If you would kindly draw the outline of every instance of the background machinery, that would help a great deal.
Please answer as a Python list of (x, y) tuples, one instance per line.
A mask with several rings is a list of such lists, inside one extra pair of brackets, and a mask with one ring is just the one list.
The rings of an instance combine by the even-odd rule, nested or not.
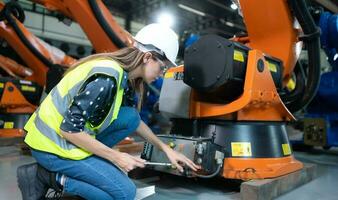
[(0, 49), (1, 57), (1, 66), (3, 70), (1, 74), (0, 83), (0, 93), (1, 97), (0, 104), (1, 109), (0, 114), (0, 137), (24, 137), (23, 127), (25, 123), (38, 106), (44, 86), (47, 92), (59, 81), (65, 69), (76, 60), (68, 56), (58, 49), (49, 45), (36, 37), (26, 29), (22, 23), (25, 18), (22, 8), (15, 2), (10, 2), (5, 5), (0, 2), (0, 36), (2, 45)]
[[(41, 97), (42, 87), (46, 85), (46, 92), (48, 92), (58, 83), (67, 67), (76, 61), (76, 60), (57, 50), (41, 40), (33, 36), (21, 23), (24, 19), (24, 13), (20, 6), (14, 2), (10, 2), (5, 5), (1, 4), (2, 8), (1, 18), (3, 27), (0, 31), (1, 38), (2, 36), (25, 63), (29, 67), (33, 70), (33, 74), (25, 79), (36, 82), (37, 89), (30, 89), (35, 91), (36, 97), (33, 104), (24, 100), (21, 96), (22, 91), (16, 91), (15, 96), (11, 93), (9, 99), (6, 97), (9, 95), (3, 95), (2, 107), (8, 104), (5, 100), (13, 101), (10, 99), (20, 99), (20, 105), (11, 103), (10, 107), (20, 108), (19, 111), (7, 111), (3, 117), (4, 125), (2, 130), (8, 132), (9, 129), (16, 128), (16, 124), (22, 128), (25, 122), (38, 105)], [(66, 18), (77, 22), (86, 34), (92, 45), (96, 53), (102, 52), (113, 51), (133, 44), (132, 36), (118, 25), (107, 8), (101, 0), (90, 0), (86, 1), (78, 0), (72, 1), (50, 0), (31, 0), (34, 2), (41, 4), (49, 10), (59, 12)], [(22, 120), (18, 123), (16, 118), (20, 116), (24, 113)], [(23, 111), (22, 105), (29, 107), (28, 111)], [(18, 128), (20, 133), (15, 135), (22, 136), (23, 130)], [(8, 115), (11, 112), (16, 114), (12, 115), (15, 119)], [(32, 81), (28, 84), (35, 84)], [(127, 139), (125, 142), (129, 143)]]
[[(319, 10), (314, 10), (319, 14), (312, 14), (317, 18), (316, 22), (319, 26), (322, 33), (320, 37), (322, 50), (325, 54), (324, 59), (327, 58), (328, 63), (321, 66), (328, 66), (327, 69), (322, 70), (321, 79), (318, 91), (314, 99), (304, 111), (302, 118), (299, 123), (295, 123), (304, 133), (302, 137), (292, 139), (291, 142), (296, 145), (301, 144), (307, 145), (309, 147), (316, 146), (320, 146), (325, 149), (329, 149), (333, 146), (338, 146), (338, 108), (337, 104), (338, 100), (338, 92), (336, 88), (338, 81), (338, 41), (337, 37), (338, 31), (338, 15), (327, 12), (323, 12)], [(302, 64), (304, 68), (307, 66), (306, 58)]]

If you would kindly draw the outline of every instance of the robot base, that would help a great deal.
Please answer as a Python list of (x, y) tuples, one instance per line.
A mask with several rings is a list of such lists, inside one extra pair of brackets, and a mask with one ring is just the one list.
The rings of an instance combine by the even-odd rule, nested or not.
[[(206, 177), (212, 177), (205, 174), (215, 174), (215, 176), (220, 176), (231, 179), (253, 179), (272, 178), (277, 177), (299, 170), (303, 168), (303, 164), (295, 159), (292, 154), (284, 123), (278, 122), (235, 122), (220, 120), (201, 120), (177, 119), (173, 121), (173, 127), (170, 135), (163, 135), (158, 137), (174, 149), (182, 153), (199, 165), (204, 169), (201, 173)], [(155, 162), (169, 162), (166, 158), (164, 154), (150, 144), (146, 144), (143, 154), (143, 158)], [(156, 170), (178, 175), (190, 176), (198, 176), (200, 175), (189, 172), (180, 175), (175, 169), (165, 168), (153, 168)]]

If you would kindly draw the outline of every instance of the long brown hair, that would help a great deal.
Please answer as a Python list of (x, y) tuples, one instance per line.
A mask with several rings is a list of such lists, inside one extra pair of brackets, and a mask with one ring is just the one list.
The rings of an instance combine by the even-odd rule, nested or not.
[[(86, 62), (98, 59), (112, 59), (120, 64), (123, 69), (127, 72), (133, 71), (134, 70), (142, 65), (145, 53), (141, 51), (134, 47), (127, 47), (121, 49), (114, 52), (102, 53), (94, 54), (87, 57), (81, 59), (73, 64), (65, 73), (66, 74), (68, 73), (77, 67)], [(132, 87), (139, 95), (138, 109), (142, 108), (141, 107), (143, 97), (144, 89), (144, 82), (142, 78), (135, 78), (137, 79), (129, 80), (130, 84)]]

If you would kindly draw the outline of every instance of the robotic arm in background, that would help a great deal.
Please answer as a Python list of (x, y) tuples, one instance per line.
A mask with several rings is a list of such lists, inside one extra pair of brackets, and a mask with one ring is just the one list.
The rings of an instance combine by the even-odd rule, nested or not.
[[(101, 0), (70, 0), (66, 1), (60, 0), (30, 0), (33, 2), (43, 5), (47, 9), (51, 11), (55, 11), (61, 13), (67, 17), (73, 20), (79, 24), (87, 36), (96, 52), (96, 53), (107, 52), (115, 51), (124, 47), (133, 46), (134, 40), (132, 36), (129, 33), (119, 26), (108, 9)], [(132, 142), (133, 139), (127, 138), (119, 144), (127, 144)]]
[(132, 37), (129, 33), (119, 26), (117, 22), (114, 19), (110, 12), (101, 0), (73, 0), (69, 1), (57, 0), (30, 0), (32, 1), (41, 4), (49, 10), (54, 11), (61, 13), (66, 16), (75, 21), (79, 24), (88, 37), (97, 53), (110, 51), (114, 51), (127, 46), (132, 46), (134, 41)]
[(0, 32), (0, 37), (6, 41), (15, 51), (21, 58), (29, 68), (33, 70), (33, 74), (26, 79), (28, 80), (35, 81), (41, 86), (48, 85), (47, 81), (47, 72), (51, 70), (51, 71), (55, 72), (59, 71), (59, 73), (76, 61), (76, 60), (66, 55), (61, 51), (55, 48), (50, 46), (35, 36), (26, 29), (22, 23), (24, 19), (24, 14), (22, 9), (17, 3), (12, 2), (5, 4), (0, 4), (1, 13)]
[(0, 55), (0, 68), (3, 70), (11, 77), (19, 79), (20, 78), (25, 78), (32, 75), (33, 74), (32, 70), (24, 66), (9, 58), (2, 55)]
[[(91, 42), (94, 48), (97, 53), (110, 51), (114, 51), (121, 48), (133, 45), (134, 41), (133, 37), (129, 33), (119, 26), (115, 20), (110, 12), (101, 0), (74, 0), (70, 1), (54, 0), (30, 0), (33, 2), (38, 3), (42, 5), (46, 8), (51, 11), (55, 11), (61, 13), (79, 24)], [(148, 105), (144, 105), (141, 111), (141, 117), (145, 122), (149, 122), (149, 111), (154, 104), (147, 101)], [(136, 104), (134, 95), (132, 92), (126, 95), (128, 96), (128, 104)], [(148, 89), (153, 87), (155, 85), (149, 85)], [(151, 97), (147, 97), (148, 101)]]
[[(16, 3), (10, 2), (4, 7), (1, 3), (2, 9), (2, 19), (7, 22), (1, 21), (0, 34), (14, 49), (33, 71), (33, 75), (27, 78), (36, 82), (40, 85), (47, 85), (47, 93), (58, 82), (63, 73), (66, 66), (76, 61), (70, 57), (64, 56), (59, 59), (53, 60), (53, 53), (46, 49), (40, 40), (27, 31), (18, 19), (24, 19), (23, 11)], [(87, 0), (89, 1), (77, 0), (66, 1), (58, 0), (31, 0), (37, 3), (41, 4), (51, 11), (56, 11), (61, 13), (73, 20), (79, 23), (79, 24), (88, 37), (97, 53), (101, 52), (114, 51), (127, 46), (132, 46), (134, 41), (131, 35), (120, 27), (114, 19), (109, 11), (101, 0)], [(36, 109), (35, 105), (20, 101), (15, 103), (15, 105), (10, 104), (11, 109), (15, 108), (17, 110), (11, 112), (22, 112), (22, 107), (26, 107), (25, 112), (32, 112)], [(7, 105), (12, 95), (3, 95), (1, 105)], [(20, 91), (14, 93), (20, 99), (24, 99)], [(128, 139), (121, 143), (131, 143), (132, 140)], [(14, 87), (10, 83), (8, 87)], [(50, 78), (46, 77), (46, 72)], [(7, 92), (7, 87), (3, 90)], [(16, 14), (16, 18), (12, 17)], [(16, 108), (21, 107), (20, 110)]]
[[(2, 67), (14, 78), (8, 77), (1, 78), (0, 85), (0, 89), (1, 99), (0, 104), (1, 110), (0, 137), (22, 137), (23, 133), (22, 128), (25, 122), (38, 106), (41, 96), (42, 88), (46, 86), (46, 92), (58, 82), (66, 68), (76, 61), (76, 60), (64, 54), (62, 51), (51, 46), (36, 37), (26, 29), (22, 23), (25, 17), (23, 11), (19, 5), (13, 1), (5, 5), (0, 2), (0, 38), (6, 42), (18, 55), (28, 68), (22, 66), (9, 58), (1, 56)], [(19, 79), (14, 76), (19, 76)]]

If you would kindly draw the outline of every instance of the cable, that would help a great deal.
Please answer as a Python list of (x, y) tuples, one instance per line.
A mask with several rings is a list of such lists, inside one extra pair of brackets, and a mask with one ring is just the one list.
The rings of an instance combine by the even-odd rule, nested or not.
[(212, 178), (219, 174), (220, 171), (222, 167), (222, 164), (219, 164), (215, 172), (209, 175), (206, 175), (196, 174), (197, 177), (202, 178)]
[(10, 24), (22, 43), (30, 50), (32, 54), (38, 58), (45, 66), (49, 68), (48, 73), (47, 71), (46, 92), (48, 93), (61, 79), (66, 68), (67, 67), (62, 65), (53, 63), (37, 50), (26, 37), (17, 24), (15, 19), (12, 16), (12, 12), (14, 16), (16, 16), (24, 15), (24, 14), (23, 10), (19, 4), (13, 1), (8, 3), (7, 3), (3, 9), (0, 13), (0, 20), (2, 20), (6, 19), (9, 24)]
[(301, 63), (298, 60), (294, 71), (296, 78), (296, 87), (290, 92), (286, 92), (286, 94), (280, 94), (281, 98), (286, 106), (288, 107), (290, 103), (302, 97), (305, 89), (305, 80), (306, 78), (304, 74), (303, 75), (303, 71)]
[[(6, 19), (8, 22), (13, 28), (13, 29), (19, 38), (30, 51), (42, 62), (49, 68), (58, 67), (64, 67), (64, 66), (57, 64), (52, 63), (52, 62), (42, 55), (29, 41), (25, 36), (23, 32), (21, 31), (14, 18), (11, 16), (12, 12), (16, 12), (23, 13), (23, 11), (19, 4), (15, 2), (8, 2), (0, 13), (0, 19)], [(18, 11), (21, 10), (21, 12)]]
[(115, 33), (110, 27), (106, 20), (105, 19), (98, 5), (96, 0), (88, 0), (88, 2), (96, 19), (104, 31), (108, 36), (113, 43), (117, 46), (115, 47), (121, 48), (126, 47), (126, 45)]
[(296, 99), (289, 103), (288, 102), (288, 107), (291, 112), (294, 112), (299, 110), (306, 106), (311, 102), (315, 95), (319, 86), (320, 78), (320, 59), (319, 50), (320, 46), (319, 42), (320, 30), (315, 24), (309, 12), (306, 4), (304, 0), (287, 0), (291, 8), (303, 30), (304, 35), (298, 39), (303, 40), (308, 50), (308, 54), (309, 66), (308, 76), (306, 86), (303, 95), (299, 95), (299, 98)]

